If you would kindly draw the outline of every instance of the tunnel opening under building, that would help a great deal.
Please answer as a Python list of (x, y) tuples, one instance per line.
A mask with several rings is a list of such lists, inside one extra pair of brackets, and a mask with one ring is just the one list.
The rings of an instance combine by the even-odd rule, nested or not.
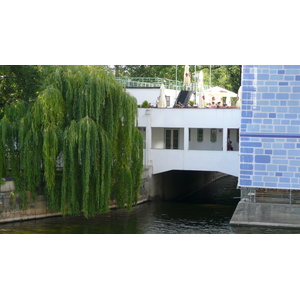
[(200, 171), (189, 171), (174, 170), (153, 175), (152, 180), (152, 199), (155, 200), (179, 202), (201, 203), (216, 204), (237, 204), (240, 199), (240, 191), (237, 187), (238, 178), (230, 175), (218, 172)]

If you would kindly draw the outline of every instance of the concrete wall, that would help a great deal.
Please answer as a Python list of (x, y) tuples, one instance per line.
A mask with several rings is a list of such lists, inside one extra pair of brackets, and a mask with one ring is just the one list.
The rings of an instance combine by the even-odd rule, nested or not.
[(43, 196), (39, 195), (35, 200), (29, 197), (27, 207), (26, 209), (22, 209), (21, 201), (18, 193), (4, 192), (6, 193), (0, 193), (0, 223), (18, 221), (25, 220), (42, 218), (61, 215), (60, 213), (54, 212), (47, 209), (47, 202)]
[(267, 203), (257, 203), (242, 201), (241, 200), (238, 204), (230, 222), (230, 225), (248, 225), (267, 226), (290, 227), (295, 227), (300, 228), (300, 205), (296, 204), (289, 204)]

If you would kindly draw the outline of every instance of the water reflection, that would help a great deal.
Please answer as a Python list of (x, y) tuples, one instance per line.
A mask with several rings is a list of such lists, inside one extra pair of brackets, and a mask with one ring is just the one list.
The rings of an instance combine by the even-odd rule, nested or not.
[(237, 179), (229, 176), (220, 179), (186, 198), (171, 202), (156, 201), (152, 201), (136, 206), (130, 213), (123, 209), (117, 210), (113, 210), (107, 213), (98, 215), (89, 219), (80, 216), (58, 217), (4, 224), (0, 224), (0, 233), (5, 234), (236, 234), (253, 234), (262, 233), (266, 234), (281, 233), (300, 233), (300, 229), (291, 229), (267, 227), (230, 226), (229, 222), (238, 202), (239, 191), (236, 189)]

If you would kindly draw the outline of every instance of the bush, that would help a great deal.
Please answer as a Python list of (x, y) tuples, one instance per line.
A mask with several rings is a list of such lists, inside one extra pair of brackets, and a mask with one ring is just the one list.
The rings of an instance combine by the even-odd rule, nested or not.
[(141, 107), (145, 108), (150, 107), (149, 102), (146, 100), (143, 102)]

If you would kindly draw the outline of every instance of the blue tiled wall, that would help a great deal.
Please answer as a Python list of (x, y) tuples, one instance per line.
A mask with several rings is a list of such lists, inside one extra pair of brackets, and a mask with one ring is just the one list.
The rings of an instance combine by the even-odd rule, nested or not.
[(300, 189), (300, 65), (244, 65), (242, 69), (242, 87), (240, 145), (240, 163), (239, 186), (246, 187), (256, 187), (290, 189)]

